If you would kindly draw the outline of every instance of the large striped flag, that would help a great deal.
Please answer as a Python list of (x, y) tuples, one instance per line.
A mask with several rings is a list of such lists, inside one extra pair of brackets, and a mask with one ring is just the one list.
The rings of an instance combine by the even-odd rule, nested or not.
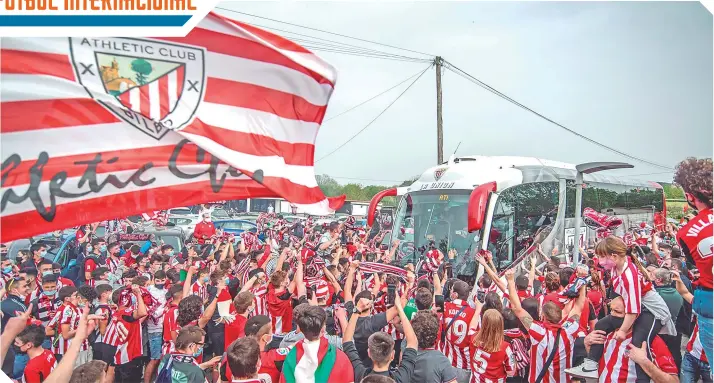
[(0, 55), (2, 178), (2, 242), (86, 223), (196, 203), (252, 197), (283, 197), (312, 214), (327, 214), (340, 206), (344, 198), (327, 199), (317, 185), (314, 174), (314, 143), (336, 80), (336, 70), (306, 49), (283, 38), (242, 23), (211, 13), (184, 38), (2, 38)]

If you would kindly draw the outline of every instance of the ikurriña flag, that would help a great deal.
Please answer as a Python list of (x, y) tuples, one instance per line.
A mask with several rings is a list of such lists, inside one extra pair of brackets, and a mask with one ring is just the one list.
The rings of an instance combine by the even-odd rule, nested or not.
[(282, 197), (313, 214), (329, 214), (339, 207), (345, 198), (327, 199), (318, 187), (314, 173), (315, 140), (336, 81), (336, 69), (309, 51), (286, 39), (212, 12), (184, 38), (114, 38), (81, 36), (68, 38), (3, 38), (1, 42), (0, 92), (0, 134), (2, 153), (2, 242), (86, 223), (157, 210), (212, 201), (262, 197)]

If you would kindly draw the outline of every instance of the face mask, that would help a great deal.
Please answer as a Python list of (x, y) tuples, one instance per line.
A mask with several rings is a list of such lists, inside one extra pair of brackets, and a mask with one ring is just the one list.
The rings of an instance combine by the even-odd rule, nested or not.
[(660, 250), (659, 252), (658, 250), (659, 257), (664, 259), (665, 257), (666, 259), (666, 254), (665, 252)]
[(606, 270), (612, 270), (616, 265), (614, 261), (608, 258), (603, 258), (599, 260), (599, 265), (605, 269)]
[(45, 251), (44, 249), (40, 254), (42, 258), (46, 257), (47, 253), (46, 249)]
[(86, 303), (78, 303), (77, 306), (79, 309), (84, 309), (82, 308), (86, 307)]
[(132, 306), (136, 306), (137, 305), (137, 301), (136, 296), (132, 295), (131, 298), (131, 302)]
[(91, 252), (90, 253), (93, 251), (93, 247), (91, 246), (87, 246), (87, 252)]
[(230, 282), (230, 278), (226, 277), (224, 280), (226, 285), (228, 285)]
[(204, 222), (210, 222), (211, 218), (210, 220), (210, 217), (206, 217), (205, 219), (204, 217)]
[(203, 354), (203, 348), (199, 348), (196, 352), (193, 353), (193, 357), (198, 357)]
[(61, 273), (59, 272), (53, 272), (54, 275), (59, 278)]
[(101, 253), (102, 252), (106, 252), (107, 251), (107, 247), (106, 245), (102, 245), (100, 248)]
[(202, 278), (202, 280), (204, 283), (209, 282), (209, 278), (210, 277), (206, 276)]
[(172, 251), (169, 251), (168, 255), (171, 256), (173, 256), (175, 252), (173, 251), (175, 250), (170, 250)]
[(2, 272), (6, 274), (10, 274), (11, 273), (13, 269), (12, 266), (2, 267)]
[(56, 290), (45, 290), (47, 291), (43, 291), (43, 294), (49, 297), (51, 297), (55, 295), (56, 294)]
[(23, 355), (27, 353), (27, 351), (24, 351), (20, 348), (22, 347), (16, 347), (17, 351), (17, 353), (22, 354), (23, 354)]
[(51, 275), (54, 273), (51, 271), (46, 271), (42, 273), (42, 277), (49, 276), (47, 275)]
[(165, 285), (166, 284), (155, 284), (155, 287), (158, 289), (163, 289)]

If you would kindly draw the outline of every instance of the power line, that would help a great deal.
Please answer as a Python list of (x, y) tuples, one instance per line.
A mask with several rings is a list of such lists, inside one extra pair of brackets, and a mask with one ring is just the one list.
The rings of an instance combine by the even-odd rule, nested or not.
[(218, 9), (236, 13), (284, 24), (306, 29), (320, 32), (351, 39), (392, 48), (419, 54), (432, 57), (435, 57), (435, 55), (430, 54), (414, 50), (399, 47), (387, 44), (377, 42), (369, 40), (359, 38), (337, 33), (301, 25), (260, 16), (238, 11), (220, 7), (215, 7)]
[[(381, 54), (408, 59), (430, 60), (432, 59), (420, 59), (415, 57), (405, 56), (377, 50), (360, 46), (314, 36), (291, 31), (258, 24), (250, 23), (254, 26), (298, 36), (301, 37), (288, 37), (292, 40), (298, 42), (306, 42), (314, 44), (318, 44), (324, 47), (343, 48), (343, 49), (352, 48), (362, 53), (368, 53)], [(314, 40), (304, 39), (306, 37)]]
[(360, 134), (364, 131), (370, 126), (383, 114), (403, 95), (422, 77), (424, 73), (434, 65), (431, 64), (421, 72), (417, 78), (403, 91), (384, 109), (373, 119), (364, 127), (346, 141), (340, 145), (332, 151), (326, 155), (317, 160), (316, 163), (331, 155), (343, 147)]
[(327, 122), (335, 119), (361, 106), (371, 101), (388, 92), (411, 79), (421, 74), (422, 72), (421, 70), (413, 75), (405, 79), (393, 86), (370, 98), (344, 111), (324, 121), (323, 120), (323, 124)]
[(564, 130), (589, 142), (605, 149), (630, 159), (656, 167), (670, 170), (673, 168), (656, 163), (639, 157), (633, 156), (592, 139), (564, 126), (561, 124), (541, 114), (513, 99), (485, 83), (457, 67), (449, 62), (445, 61), (446, 67), (453, 72), (470, 81), (478, 86), (519, 107), (537, 116), (546, 121), (559, 127)]

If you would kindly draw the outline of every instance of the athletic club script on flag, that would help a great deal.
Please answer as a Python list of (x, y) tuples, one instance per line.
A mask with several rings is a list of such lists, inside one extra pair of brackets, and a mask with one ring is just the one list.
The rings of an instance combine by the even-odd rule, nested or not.
[(173, 207), (213, 201), (260, 197), (282, 197), (313, 214), (330, 214), (342, 204), (344, 197), (327, 199), (316, 184), (314, 169), (315, 140), (336, 80), (336, 71), (327, 63), (295, 43), (251, 26), (211, 13), (184, 38), (2, 38), (0, 56), (0, 123), (2, 159), (1, 241), (7, 241), (87, 223)]

